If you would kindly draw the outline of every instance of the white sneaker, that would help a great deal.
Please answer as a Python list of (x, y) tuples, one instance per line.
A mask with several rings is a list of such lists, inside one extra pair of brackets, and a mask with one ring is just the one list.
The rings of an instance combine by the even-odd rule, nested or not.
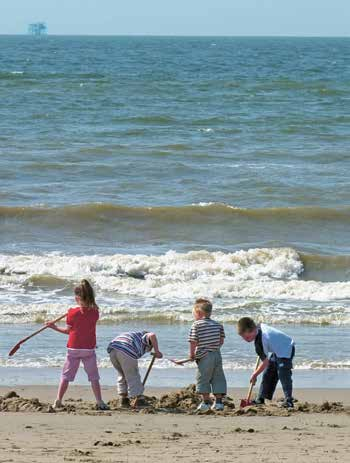
[(221, 401), (221, 403), (216, 403), (216, 402), (211, 406), (211, 410), (218, 411), (223, 411), (224, 409), (224, 405)]
[(201, 413), (204, 413), (210, 410), (210, 404), (203, 402), (201, 402), (197, 408), (197, 411)]
[(105, 411), (110, 410), (109, 406), (102, 400), (96, 403), (96, 409), (98, 410)]
[(62, 401), (58, 399), (57, 398), (54, 402), (53, 407), (52, 405), (53, 409), (58, 409), (63, 407)]

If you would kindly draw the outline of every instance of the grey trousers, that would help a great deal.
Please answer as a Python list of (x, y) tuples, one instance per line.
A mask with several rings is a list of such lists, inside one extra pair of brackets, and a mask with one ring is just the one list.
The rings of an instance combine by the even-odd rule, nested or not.
[(208, 352), (205, 357), (201, 358), (197, 363), (198, 364), (197, 379), (197, 392), (202, 394), (205, 393), (222, 394), (226, 394), (227, 390), (226, 378), (223, 370), (222, 359), (220, 351), (215, 351), (213, 352)]
[(117, 382), (118, 392), (121, 395), (127, 394), (130, 398), (136, 397), (142, 395), (144, 391), (144, 387), (141, 380), (138, 364), (138, 360), (132, 358), (123, 352), (113, 348), (110, 352), (110, 359), (115, 369), (117, 370), (118, 374)]

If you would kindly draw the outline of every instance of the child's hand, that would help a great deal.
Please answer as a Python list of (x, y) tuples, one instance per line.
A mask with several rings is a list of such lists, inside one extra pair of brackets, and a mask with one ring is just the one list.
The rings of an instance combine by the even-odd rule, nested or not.
[(55, 324), (51, 321), (46, 322), (45, 324), (48, 328), (55, 329), (57, 328)]
[(156, 357), (155, 358), (161, 359), (163, 356), (163, 355), (160, 351), (156, 351), (152, 354)]

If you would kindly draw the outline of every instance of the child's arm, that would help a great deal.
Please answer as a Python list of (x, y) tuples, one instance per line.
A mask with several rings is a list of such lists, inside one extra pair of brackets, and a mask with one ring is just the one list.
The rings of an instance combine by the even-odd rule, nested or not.
[(225, 337), (225, 333), (223, 325), (221, 325), (220, 328), (220, 345), (221, 347), (224, 343)]
[(53, 329), (53, 330), (63, 334), (67, 334), (68, 335), (71, 329), (71, 327), (70, 326), (66, 326), (66, 328), (61, 328), (59, 327), (55, 324), (49, 321), (46, 324), (47, 327)]
[(250, 382), (254, 384), (256, 383), (257, 378), (267, 367), (269, 363), (269, 358), (265, 358), (252, 375), (250, 379)]
[(195, 341), (190, 341), (190, 349), (189, 358), (192, 360), (194, 360), (196, 355), (197, 342)]
[(157, 358), (162, 358), (163, 356), (163, 355), (160, 351), (158, 345), (158, 341), (156, 335), (153, 333), (149, 333), (148, 338), (150, 341), (154, 350), (154, 356)]

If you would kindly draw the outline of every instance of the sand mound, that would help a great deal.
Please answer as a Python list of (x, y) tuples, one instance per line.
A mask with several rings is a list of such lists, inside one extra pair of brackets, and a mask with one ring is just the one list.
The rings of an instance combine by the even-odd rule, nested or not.
[[(190, 385), (180, 390), (162, 395), (160, 398), (147, 396), (145, 397), (146, 407), (153, 409), (155, 411), (168, 411), (173, 413), (180, 412), (187, 412), (194, 411), (197, 407), (201, 400), (195, 390), (195, 385)], [(112, 410), (119, 410), (121, 407), (120, 400), (114, 399), (108, 402), (108, 404)], [(226, 396), (225, 401), (225, 408), (234, 410), (235, 406), (232, 399)]]
[[(342, 403), (338, 402), (325, 402), (321, 404), (300, 403), (296, 403), (295, 409), (289, 410), (279, 407), (277, 403), (273, 402), (261, 407), (251, 406), (241, 409), (238, 407), (236, 408), (233, 401), (230, 397), (226, 397), (224, 401), (225, 405), (225, 410), (218, 413), (222, 415), (235, 416), (289, 416), (294, 413), (341, 413), (345, 412), (350, 413), (350, 407), (344, 407)], [(201, 400), (195, 392), (195, 385), (190, 385), (184, 388), (179, 391), (161, 396), (158, 400), (154, 398), (149, 398), (149, 403), (156, 409), (160, 409), (175, 412), (182, 412), (193, 413)]]
[(337, 413), (341, 412), (348, 411), (341, 402), (329, 402), (327, 401), (321, 404), (322, 405), (311, 404), (307, 402), (302, 403), (298, 403), (295, 407), (295, 411), (310, 413)]
[(11, 391), (4, 396), (0, 398), (0, 411), (5, 412), (12, 412), (27, 411), (36, 412), (47, 411), (48, 407), (47, 404), (43, 404), (37, 398), (27, 399), (21, 397), (17, 395), (16, 391)]
[[(295, 403), (295, 408), (291, 410), (280, 408), (276, 402), (270, 402), (263, 406), (249, 406), (242, 409), (236, 408), (233, 401), (229, 396), (224, 399), (225, 410), (221, 412), (217, 412), (209, 411), (209, 414), (217, 413), (224, 416), (289, 416), (296, 413), (324, 413), (329, 414), (346, 413), (350, 414), (350, 407), (345, 407), (341, 402), (325, 402), (321, 404), (313, 404), (306, 402)], [(148, 413), (183, 413), (192, 414), (197, 413), (196, 408), (200, 401), (200, 397), (196, 394), (194, 385), (191, 385), (178, 391), (163, 395), (159, 398), (155, 397), (146, 397), (146, 406), (138, 409), (122, 409), (119, 400), (115, 399), (108, 402), (111, 412), (116, 411)], [(42, 412), (55, 413), (56, 411), (49, 404), (41, 402), (36, 398), (27, 399), (19, 396), (15, 391), (11, 391), (0, 398), (0, 412)], [(66, 399), (63, 409), (57, 410), (58, 413), (70, 413), (82, 415), (86, 414), (95, 415), (106, 414), (106, 412), (96, 411), (94, 404), (80, 399)]]
[(173, 392), (169, 394), (162, 395), (155, 405), (157, 408), (176, 409), (181, 409), (190, 410), (195, 409), (198, 405), (200, 401), (198, 394), (196, 394), (194, 385), (189, 385), (188, 387), (184, 388), (177, 392)]
[(236, 415), (257, 416), (289, 416), (296, 413), (331, 413), (329, 414), (343, 413), (345, 412), (350, 413), (350, 408), (345, 406), (339, 402), (325, 402), (321, 404), (311, 404), (307, 402), (302, 403), (296, 403), (294, 409), (287, 409), (281, 408), (278, 404), (274, 402), (270, 402), (269, 404), (262, 406), (257, 407), (255, 406), (249, 406), (242, 409), (238, 409), (228, 414)]
[[(195, 410), (201, 400), (196, 391), (196, 387), (192, 384), (185, 388), (184, 388), (177, 392), (172, 392), (172, 393), (161, 396), (159, 400), (156, 400), (155, 407), (159, 408), (175, 410), (183, 410), (187, 411), (191, 410)], [(230, 397), (226, 397), (224, 401), (225, 403), (225, 407), (229, 409), (234, 409), (235, 407), (233, 402)]]

